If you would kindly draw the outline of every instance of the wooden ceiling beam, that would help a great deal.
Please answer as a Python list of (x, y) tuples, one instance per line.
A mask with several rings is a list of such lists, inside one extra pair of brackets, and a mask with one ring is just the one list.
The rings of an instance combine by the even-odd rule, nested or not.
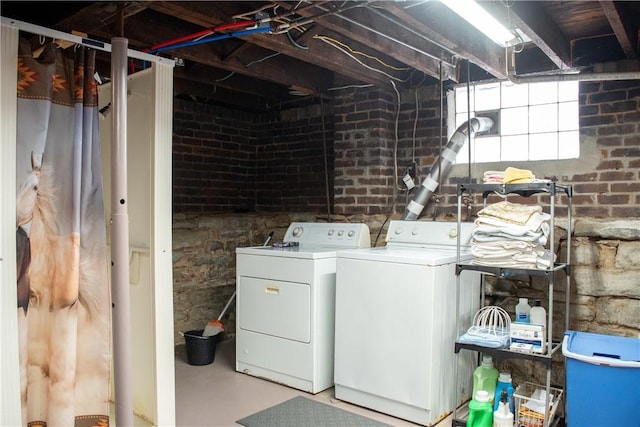
[(626, 11), (627, 5), (623, 2), (616, 2), (609, 0), (600, 0), (600, 4), (627, 59), (633, 59), (638, 57), (637, 42), (638, 44), (638, 23), (628, 19), (629, 14)]
[[(357, 81), (373, 84), (382, 88), (390, 90), (389, 79), (380, 74), (362, 67), (355, 67), (350, 63), (335, 50), (318, 40), (309, 40), (313, 48), (303, 51), (294, 46), (287, 38), (285, 34), (258, 34), (244, 36), (243, 39), (257, 46), (292, 57), (346, 76)], [(192, 23), (209, 28), (221, 23), (220, 18), (209, 17), (200, 11), (196, 11), (186, 2), (170, 2), (166, 5), (161, 5), (165, 2), (151, 2), (160, 4), (149, 6), (158, 11), (165, 10), (169, 7), (172, 14)]]
[[(168, 50), (163, 53), (187, 60), (234, 72), (287, 87), (294, 85), (301, 87), (312, 93), (317, 93), (321, 92), (331, 85), (332, 79), (328, 72), (319, 67), (291, 58), (287, 61), (279, 61), (274, 58), (261, 62), (259, 66), (247, 66), (255, 60), (246, 56), (241, 57), (237, 55), (230, 58), (220, 58), (220, 54), (211, 45), (201, 44), (173, 50)], [(143, 22), (135, 23), (136, 32), (135, 34), (137, 43), (145, 43), (149, 45), (157, 42), (149, 39), (150, 30)], [(254, 57), (259, 53), (252, 49)], [(260, 59), (265, 57), (260, 52)]]
[[(315, 22), (319, 25), (345, 37), (368, 46), (375, 46), (375, 49), (396, 60), (428, 75), (435, 78), (439, 78), (440, 72), (440, 60), (442, 60), (444, 79), (455, 80), (455, 69), (452, 55), (423, 39), (417, 37), (397, 27), (390, 26), (378, 17), (373, 15), (369, 9), (362, 7), (334, 15), (329, 15), (318, 18)], [(314, 15), (314, 11), (308, 9), (303, 12), (298, 12), (301, 16), (310, 17)], [(329, 9), (325, 7), (316, 4), (316, 9), (326, 13)], [(279, 4), (286, 7), (289, 3), (280, 0)], [(379, 30), (384, 28), (384, 33)]]
[[(266, 61), (259, 67), (247, 67), (245, 62), (238, 59), (226, 61), (219, 60), (219, 52), (213, 49), (211, 45), (203, 44), (179, 49), (166, 51), (166, 55), (178, 57), (194, 62), (198, 62), (213, 67), (235, 72), (262, 80), (288, 87), (294, 85), (304, 88), (311, 93), (317, 93), (324, 90), (332, 84), (332, 77), (325, 70), (298, 60), (295, 66), (281, 61)], [(160, 41), (153, 36), (158, 34), (157, 28), (163, 28), (162, 35), (168, 39), (186, 34), (174, 26), (166, 26), (158, 22), (151, 22), (145, 19), (137, 19), (138, 15), (128, 18), (125, 28), (126, 35), (129, 40), (129, 47), (133, 49), (140, 46), (150, 46)], [(79, 29), (90, 34), (95, 37), (107, 39), (111, 37), (109, 28), (98, 19), (100, 15), (95, 9), (99, 7), (94, 5), (75, 15), (73, 24)], [(83, 20), (82, 15), (90, 17)]]
[(503, 79), (507, 78), (506, 71), (506, 54), (505, 49), (501, 48), (461, 18), (460, 18), (439, 2), (428, 2), (414, 6), (410, 9), (404, 8), (405, 2), (378, 1), (373, 4), (380, 7), (409, 27), (423, 34), (434, 43), (462, 58), (469, 60), (496, 77)]

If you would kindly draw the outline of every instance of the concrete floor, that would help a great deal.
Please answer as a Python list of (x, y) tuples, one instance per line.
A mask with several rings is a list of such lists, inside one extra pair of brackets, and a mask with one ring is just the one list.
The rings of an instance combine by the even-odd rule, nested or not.
[[(180, 347), (176, 354), (175, 365), (176, 425), (181, 427), (196, 426), (218, 427), (239, 426), (235, 421), (290, 399), (296, 396), (303, 396), (327, 404), (397, 427), (416, 427), (417, 424), (335, 399), (333, 387), (315, 395), (235, 371), (235, 341), (229, 340), (217, 344), (214, 363), (201, 366), (189, 365), (186, 360), (185, 346)], [(149, 427), (153, 424), (135, 416), (134, 427)], [(437, 423), (437, 427), (450, 427), (452, 418), (450, 416)], [(111, 425), (115, 426), (115, 412), (112, 404), (111, 411)]]
[[(415, 427), (416, 424), (357, 406), (335, 399), (333, 387), (314, 395), (235, 371), (235, 341), (229, 340), (217, 344), (214, 362), (210, 365), (194, 366), (187, 363), (185, 354), (177, 353), (175, 362), (176, 380), (176, 426), (239, 426), (235, 421), (299, 395), (377, 420), (395, 427)], [(451, 416), (438, 423), (438, 427), (451, 426)]]

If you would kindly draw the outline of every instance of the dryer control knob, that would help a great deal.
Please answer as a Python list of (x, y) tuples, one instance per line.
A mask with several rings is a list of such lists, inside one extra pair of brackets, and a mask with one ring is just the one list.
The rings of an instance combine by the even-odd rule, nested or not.
[(303, 232), (303, 228), (301, 227), (295, 227), (292, 232), (292, 235), (295, 237), (299, 237), (301, 236)]
[(457, 237), (457, 229), (454, 228), (449, 231), (449, 237), (453, 238)]
[(353, 237), (355, 235), (355, 231), (351, 230), (348, 233), (348, 237)]

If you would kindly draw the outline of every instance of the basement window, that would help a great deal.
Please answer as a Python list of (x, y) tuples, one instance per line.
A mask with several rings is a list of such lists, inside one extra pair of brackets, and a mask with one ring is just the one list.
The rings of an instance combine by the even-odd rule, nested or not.
[[(448, 96), (448, 104), (450, 108), (448, 122), (449, 138), (457, 128), (468, 120), (468, 107), (470, 107), (470, 117), (485, 116), (492, 117), (497, 124), (496, 128), (484, 135), (478, 135), (471, 140), (471, 151), (466, 143), (457, 156), (456, 163), (468, 163), (471, 155), (471, 163), (554, 160), (579, 158), (579, 112), (578, 99), (579, 91), (578, 82), (551, 82), (520, 84), (505, 81), (470, 85), (468, 90), (466, 85), (457, 86)], [(451, 111), (451, 105), (455, 106), (455, 110)]]

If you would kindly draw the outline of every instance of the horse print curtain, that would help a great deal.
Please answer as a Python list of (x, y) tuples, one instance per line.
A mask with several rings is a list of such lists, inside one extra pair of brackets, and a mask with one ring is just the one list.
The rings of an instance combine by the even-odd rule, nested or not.
[(18, 62), (17, 165), (17, 218), (16, 229), (19, 344), (23, 426), (109, 426), (110, 349), (110, 298), (107, 275), (106, 232), (102, 193), (102, 176), (98, 125), (97, 88), (94, 78), (95, 52), (81, 47), (63, 49), (49, 43), (36, 59), (28, 42), (21, 39)]

